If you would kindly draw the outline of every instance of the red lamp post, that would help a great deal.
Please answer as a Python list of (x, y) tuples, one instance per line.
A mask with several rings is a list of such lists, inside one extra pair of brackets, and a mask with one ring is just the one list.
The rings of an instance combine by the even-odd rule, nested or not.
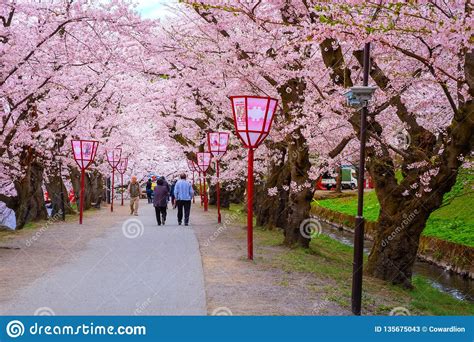
[(253, 171), (254, 151), (269, 134), (278, 102), (278, 100), (269, 97), (249, 96), (230, 96), (236, 133), (239, 138), (248, 150), (248, 169), (247, 192), (247, 225), (248, 259), (253, 261), (253, 186), (254, 184)]
[[(200, 204), (200, 206), (203, 206), (204, 202), (204, 200), (202, 188), (202, 182), (201, 177), (202, 177), (200, 169), (194, 161), (191, 161), (194, 171), (198, 173), (199, 185)], [(193, 175), (193, 183), (194, 181), (194, 173)], [(193, 201), (194, 203), (194, 199), (193, 197)]]
[(84, 199), (84, 191), (85, 171), (90, 165), (94, 161), (97, 150), (99, 143), (98, 141), (86, 140), (72, 140), (71, 143), (72, 146), (73, 156), (76, 162), (81, 169), (80, 200), (80, 209), (79, 223), (82, 224), (83, 215)]
[(126, 156), (125, 158), (121, 158), (121, 159), (117, 167), (118, 172), (121, 174), (121, 189), (122, 187), (121, 196), (121, 206), (125, 205), (124, 204), (124, 197), (123, 192), (124, 194), (123, 183), (123, 176), (127, 169), (128, 165), (128, 159)]
[(200, 205), (203, 206), (204, 204), (204, 198), (202, 184), (202, 175), (201, 171), (198, 171), (199, 183), (200, 202)]
[(219, 171), (219, 162), (226, 152), (229, 140), (230, 133), (226, 132), (210, 132), (207, 134), (208, 142), (208, 146), (209, 150), (215, 159), (216, 167), (216, 173), (217, 179), (216, 190), (218, 218), (218, 223), (221, 223), (220, 202), (220, 194)]
[[(188, 167), (192, 173), (193, 180), (192, 181), (193, 190), (194, 192), (195, 184), (195, 176), (194, 172), (196, 171), (195, 163), (191, 160), (187, 160), (188, 166)], [(195, 197), (193, 194), (193, 203), (195, 203)]]
[(197, 158), (197, 166), (202, 173), (203, 175), (203, 189), (204, 207), (204, 211), (208, 211), (208, 198), (206, 188), (206, 172), (209, 168), (212, 157), (211, 153), (209, 152), (199, 152), (196, 154)]
[(119, 165), (121, 158), (122, 149), (120, 148), (114, 148), (113, 150), (107, 151), (106, 152), (107, 161), (112, 168), (112, 174), (111, 195), (111, 212), (113, 212), (114, 196), (114, 179), (115, 174), (114, 172), (118, 165)]

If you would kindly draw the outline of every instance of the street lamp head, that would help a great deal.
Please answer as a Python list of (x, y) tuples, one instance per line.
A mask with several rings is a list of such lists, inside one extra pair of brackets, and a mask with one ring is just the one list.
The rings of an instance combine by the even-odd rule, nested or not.
[(249, 96), (231, 96), (232, 107), (235, 127), (237, 135), (243, 143), (245, 147), (254, 149), (258, 147), (269, 134), (278, 102), (278, 100), (269, 97)]
[(121, 158), (122, 149), (120, 148), (115, 148), (111, 150), (106, 150), (106, 154), (107, 160), (110, 165), (112, 168), (116, 168), (120, 162)]
[(97, 150), (99, 143), (98, 141), (88, 140), (72, 140), (71, 143), (73, 152), (73, 156), (76, 162), (81, 169), (85, 169), (94, 161)]
[(208, 143), (208, 147), (209, 151), (215, 158), (219, 159), (226, 153), (229, 140), (229, 137), (230, 133), (226, 132), (208, 132), (207, 135)]
[(212, 156), (210, 152), (198, 152), (197, 154), (196, 152), (197, 162), (197, 166), (199, 171), (205, 173), (209, 167), (211, 162)]
[(368, 105), (368, 103), (371, 99), (373, 94), (378, 87), (366, 86), (355, 86), (350, 88), (344, 95), (347, 99), (348, 105), (354, 107), (363, 107)]

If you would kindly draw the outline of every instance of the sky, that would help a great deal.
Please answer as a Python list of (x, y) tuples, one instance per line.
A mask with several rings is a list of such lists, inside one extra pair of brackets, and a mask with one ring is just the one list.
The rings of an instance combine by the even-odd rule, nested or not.
[(166, 5), (172, 5), (178, 1), (174, 0), (136, 0), (139, 5), (138, 5), (137, 9), (141, 14), (143, 18), (152, 19), (162, 18), (170, 13), (169, 12)]

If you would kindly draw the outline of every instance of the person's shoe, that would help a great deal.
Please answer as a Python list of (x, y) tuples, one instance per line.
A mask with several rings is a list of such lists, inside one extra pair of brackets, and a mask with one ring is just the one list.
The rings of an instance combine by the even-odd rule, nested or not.
[(181, 222), (178, 222), (178, 225), (181, 225)]
[(163, 220), (163, 225), (165, 225), (165, 220)]
[(159, 223), (156, 225), (160, 226), (162, 224)]
[(138, 213), (135, 213), (134, 216), (138, 216)]
[(185, 223), (185, 226), (189, 226), (189, 223)]

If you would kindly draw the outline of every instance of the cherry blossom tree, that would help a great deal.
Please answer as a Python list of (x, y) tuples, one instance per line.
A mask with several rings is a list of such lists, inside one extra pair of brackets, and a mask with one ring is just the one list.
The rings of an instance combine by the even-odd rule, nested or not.
[[(285, 243), (307, 245), (308, 241), (300, 233), (300, 223), (309, 216), (312, 183), (323, 172), (356, 160), (358, 148), (359, 112), (347, 106), (342, 95), (347, 87), (361, 83), (363, 42), (372, 42), (371, 83), (379, 87), (370, 108), (369, 126), (368, 171), (374, 180), (381, 210), (374, 246), (369, 258), (368, 272), (377, 277), (409, 286), (420, 235), (430, 214), (441, 205), (443, 196), (454, 184), (458, 171), (472, 151), (472, 6), (469, 1), (455, 1), (445, 5), (428, 1), (422, 4), (349, 1), (258, 2), (222, 6), (216, 2), (190, 2), (181, 8), (180, 19), (166, 28), (169, 40), (167, 60), (172, 61), (176, 70), (176, 82), (184, 82), (191, 92), (197, 92), (206, 102), (205, 108), (196, 107), (188, 118), (204, 114), (210, 129), (216, 129), (212, 121), (228, 108), (228, 96), (238, 93), (256, 93), (279, 97), (282, 103), (275, 128), (265, 150), (268, 171), (262, 173), (270, 195), (274, 195), (275, 201), (266, 199), (258, 204), (261, 215), (270, 218), (259, 220), (285, 228)], [(401, 181), (396, 178), (397, 169), (403, 174)]]
[[(332, 172), (342, 165), (358, 162), (359, 110), (347, 106), (343, 93), (362, 81), (362, 50), (364, 43), (371, 42), (370, 83), (378, 88), (369, 108), (367, 170), (375, 182), (375, 190), (381, 206), (374, 246), (369, 256), (368, 273), (376, 277), (409, 286), (421, 233), (430, 214), (442, 205), (443, 197), (453, 186), (460, 168), (469, 166), (472, 151), (474, 71), (473, 67), (472, 4), (466, 0), (456, 0), (444, 3), (434, 1), (412, 2), (283, 0), (229, 3), (225, 5), (215, 1), (186, 1), (175, 5), (173, 20), (163, 21), (142, 20), (127, 1), (113, 1), (104, 4), (64, 3), (7, 3), (0, 8), (1, 23), (0, 42), (2, 60), (1, 93), (2, 113), (0, 155), (0, 200), (16, 211), (19, 228), (28, 220), (45, 217), (42, 183), (54, 192), (65, 191), (57, 165), (60, 160), (77, 192), (77, 171), (69, 153), (70, 139), (93, 138), (100, 141), (101, 151), (88, 177), (89, 205), (100, 196), (97, 185), (109, 171), (103, 160), (103, 149), (121, 146), (130, 159), (131, 172), (143, 175), (154, 168), (167, 175), (186, 169), (185, 159), (204, 149), (206, 132), (216, 130), (233, 130), (229, 96), (239, 94), (258, 94), (279, 98), (280, 102), (272, 132), (256, 155), (260, 187), (255, 201), (258, 224), (283, 228), (285, 245), (308, 247), (310, 238), (301, 232), (302, 224), (309, 218), (315, 181), (325, 172)], [(231, 140), (229, 151), (223, 160), (222, 178), (230, 191), (240, 192), (245, 176), (245, 154), (237, 140)]]
[[(2, 31), (2, 73), (1, 86), (2, 116), (0, 156), (2, 190), (0, 199), (16, 212), (17, 227), (21, 228), (28, 220), (46, 218), (43, 195), (43, 181), (50, 193), (58, 193), (65, 190), (58, 165), (62, 164), (65, 171), (70, 173), (72, 184), (78, 194), (78, 171), (71, 157), (70, 139), (91, 138), (101, 141), (101, 148), (122, 145), (128, 154), (140, 154), (143, 148), (148, 148), (149, 159), (153, 160), (158, 151), (143, 144), (142, 136), (132, 129), (131, 125), (141, 125), (141, 135), (159, 136), (153, 129), (160, 124), (150, 125), (154, 114), (150, 107), (137, 112), (137, 107), (148, 102), (151, 81), (142, 68), (139, 39), (150, 28), (150, 23), (141, 20), (127, 2), (115, 1), (108, 4), (62, 3), (32, 3), (24, 4), (8, 3), (1, 7)], [(88, 175), (86, 185), (86, 207), (100, 199), (101, 193), (102, 175), (107, 171), (101, 164), (103, 158), (100, 154), (95, 167)], [(155, 144), (166, 143), (166, 136), (154, 140)]]

